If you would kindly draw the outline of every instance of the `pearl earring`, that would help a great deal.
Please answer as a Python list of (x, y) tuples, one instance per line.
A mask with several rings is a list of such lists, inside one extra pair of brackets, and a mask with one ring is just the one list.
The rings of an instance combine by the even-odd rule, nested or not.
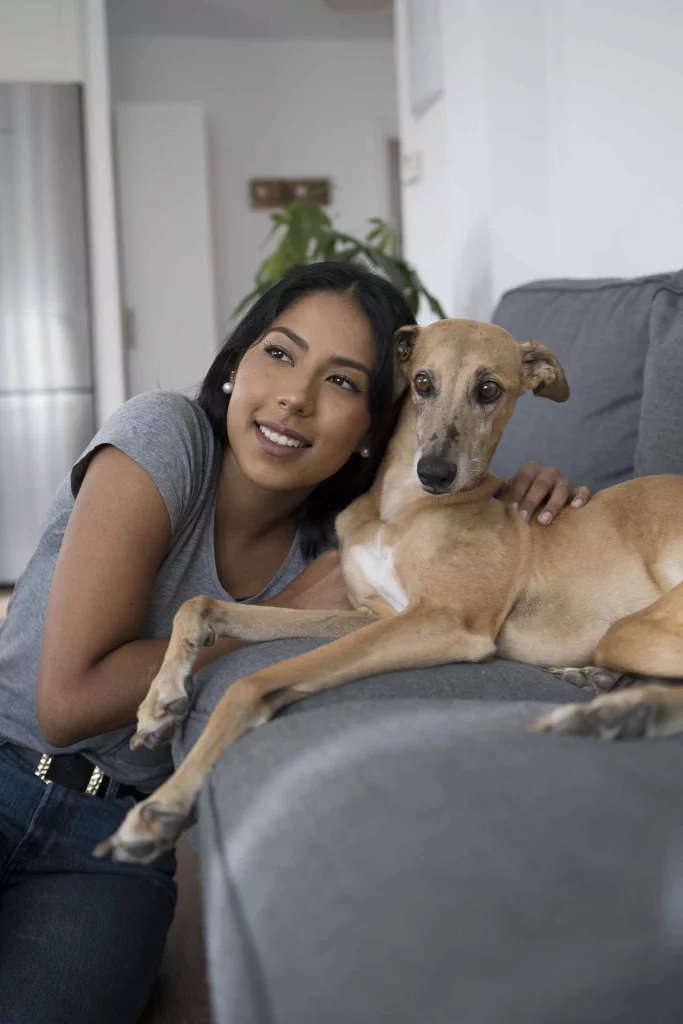
[(367, 459), (368, 458), (370, 454), (370, 449), (366, 446), (359, 449), (359, 455), (363, 458)]
[(230, 395), (232, 393), (234, 386), (234, 380), (235, 372), (233, 371), (230, 375), (228, 381), (224, 382), (222, 386), (222, 390), (226, 395)]

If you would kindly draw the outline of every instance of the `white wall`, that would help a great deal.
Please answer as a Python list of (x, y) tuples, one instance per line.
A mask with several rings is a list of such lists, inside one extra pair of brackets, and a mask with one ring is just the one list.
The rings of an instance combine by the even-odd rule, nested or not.
[[(452, 315), (488, 316), (500, 292), (525, 280), (554, 276), (625, 276), (683, 267), (683, 134), (681, 126), (683, 7), (675, 0), (621, 0), (611, 3), (588, 0), (441, 0), (446, 71), (444, 96), (421, 118), (413, 118), (406, 97), (405, 10), (399, 0), (397, 57), (402, 142), (405, 151), (423, 150), (424, 179), (404, 188), (405, 250)], [(440, 238), (439, 222), (448, 238)]]
[[(403, 254), (417, 254), (420, 272), (431, 291), (438, 298), (449, 294), (453, 253), (448, 230), (444, 230), (444, 217), (447, 213), (449, 202), (445, 102), (442, 98), (432, 104), (418, 121), (410, 115), (408, 27), (403, 16), (396, 21), (396, 48), (398, 105), (401, 115), (402, 188)], [(408, 161), (411, 156), (416, 157), (420, 165), (420, 177), (409, 185), (405, 185), (406, 174), (414, 173), (415, 169), (409, 170)]]
[(262, 246), (271, 226), (266, 212), (250, 210), (247, 185), (250, 177), (329, 176), (334, 182), (333, 212), (341, 229), (361, 231), (368, 216), (389, 214), (389, 193), (385, 140), (397, 131), (393, 54), (391, 43), (349, 40), (310, 41), (133, 37), (111, 39), (112, 95), (113, 102), (192, 102), (204, 104), (207, 114), (212, 210), (216, 264), (216, 291), (219, 323), (224, 330), (233, 307), (251, 288), (254, 270), (268, 250)]
[(82, 25), (84, 10), (80, 0), (0, 0), (0, 74), (4, 82), (52, 82), (73, 83), (83, 80), (84, 54), (83, 50)]

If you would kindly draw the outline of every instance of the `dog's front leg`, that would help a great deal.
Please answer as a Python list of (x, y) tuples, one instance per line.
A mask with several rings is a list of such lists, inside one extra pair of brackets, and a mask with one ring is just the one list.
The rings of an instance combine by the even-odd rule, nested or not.
[(205, 596), (199, 596), (184, 603), (174, 617), (172, 633), (162, 665), (138, 711), (138, 727), (130, 742), (133, 750), (144, 745), (152, 748), (170, 740), (189, 708), (193, 669), (201, 647), (212, 644), (218, 635), (255, 642), (294, 637), (339, 637), (359, 628), (373, 619), (363, 611), (325, 611), (292, 609), (224, 602)]
[(442, 664), (453, 660), (478, 661), (494, 653), (493, 637), (468, 631), (452, 613), (437, 609), (417, 607), (391, 618), (378, 620), (326, 646), (271, 666), (239, 680), (229, 687), (212, 714), (203, 733), (177, 772), (149, 798), (131, 810), (117, 832), (96, 849), (97, 856), (112, 852), (117, 859), (148, 862), (173, 845), (181, 832), (193, 819), (195, 803), (204, 776), (228, 747), (245, 732), (268, 721), (279, 708), (315, 692), (368, 676), (395, 670)]

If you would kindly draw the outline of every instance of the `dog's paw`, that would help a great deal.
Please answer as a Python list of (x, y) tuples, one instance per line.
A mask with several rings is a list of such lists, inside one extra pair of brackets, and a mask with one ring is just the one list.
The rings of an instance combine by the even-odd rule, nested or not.
[(131, 809), (119, 828), (112, 836), (98, 845), (93, 852), (94, 857), (101, 858), (111, 854), (114, 860), (123, 862), (147, 864), (163, 853), (173, 848), (184, 829), (194, 823), (196, 816), (193, 801), (186, 805), (181, 801), (175, 801), (171, 804), (165, 802), (156, 794)]
[(654, 733), (652, 728), (656, 707), (647, 692), (648, 687), (642, 687), (637, 690), (625, 691), (600, 697), (587, 704), (571, 704), (561, 706), (534, 721), (530, 727), (531, 731), (580, 736), (590, 736), (608, 740), (639, 739)]
[(162, 678), (158, 676), (153, 683), (148, 695), (140, 706), (137, 717), (137, 728), (130, 741), (131, 750), (135, 750), (143, 746), (153, 749), (170, 741), (184, 720), (190, 707), (192, 687), (192, 676), (187, 676), (183, 679), (173, 676)]
[(633, 681), (633, 677), (618, 671), (592, 666), (578, 667), (552, 668), (548, 669), (555, 677), (592, 693), (604, 693), (625, 687)]

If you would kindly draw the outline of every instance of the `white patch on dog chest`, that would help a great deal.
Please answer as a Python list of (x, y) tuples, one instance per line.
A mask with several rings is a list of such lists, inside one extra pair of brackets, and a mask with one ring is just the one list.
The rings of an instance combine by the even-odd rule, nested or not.
[(353, 559), (357, 567), (369, 583), (383, 599), (387, 601), (397, 612), (402, 612), (407, 608), (409, 601), (408, 596), (396, 577), (394, 570), (394, 561), (392, 549), (383, 546), (377, 539), (374, 544), (364, 545), (354, 545), (349, 552), (349, 557)]
[(669, 586), (672, 589), (683, 582), (683, 553), (679, 551), (674, 552), (670, 552), (658, 559), (658, 569), (663, 579)]

